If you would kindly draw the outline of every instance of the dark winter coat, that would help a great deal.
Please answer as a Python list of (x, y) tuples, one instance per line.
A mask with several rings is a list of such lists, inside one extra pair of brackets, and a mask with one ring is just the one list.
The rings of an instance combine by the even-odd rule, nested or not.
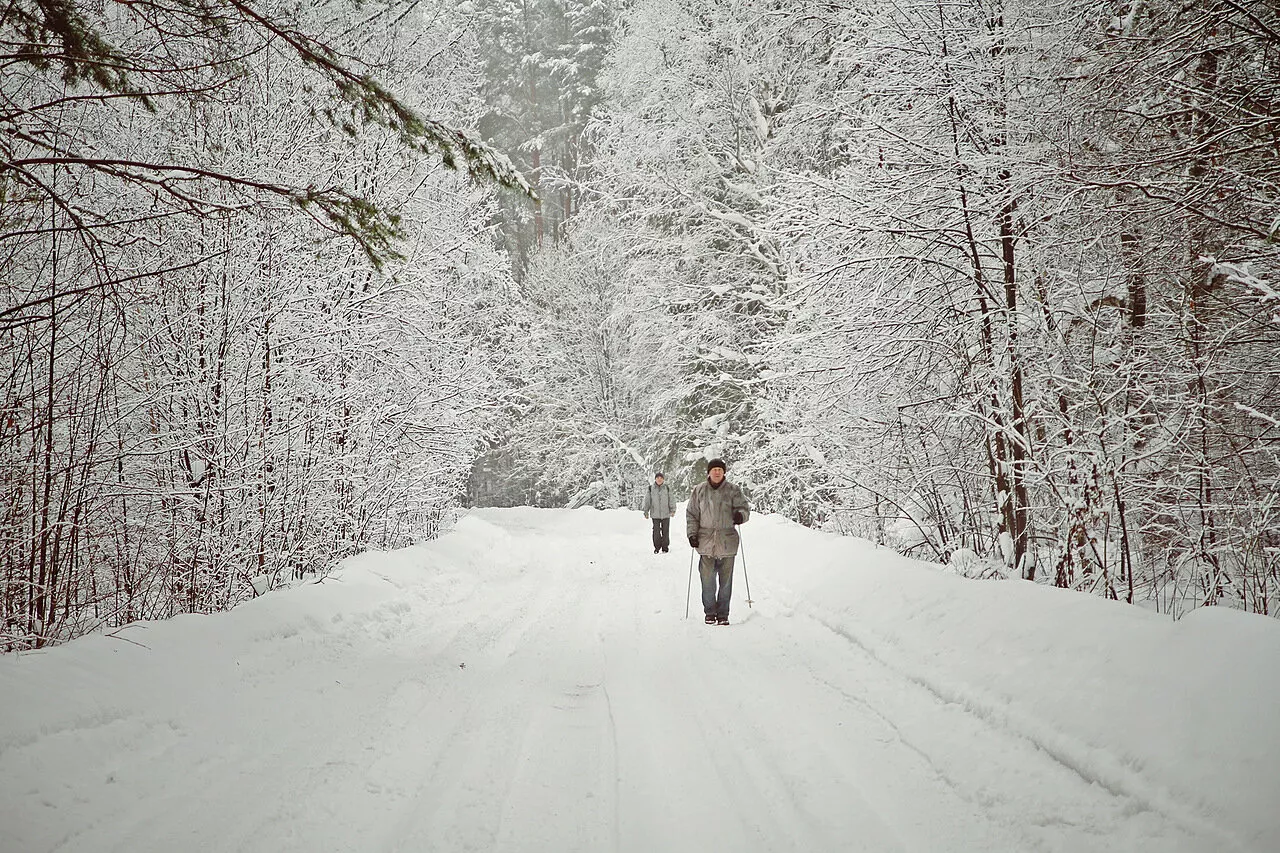
[(737, 555), (739, 545), (739, 537), (733, 522), (734, 510), (740, 512), (744, 523), (749, 517), (750, 513), (746, 498), (739, 487), (726, 480), (717, 488), (713, 488), (709, 481), (701, 483), (692, 490), (686, 509), (686, 535), (699, 539), (697, 549), (700, 555), (715, 558)]
[(668, 485), (664, 481), (663, 485), (650, 484), (644, 500), (642, 508), (649, 518), (669, 518), (674, 516), (676, 512), (676, 503)]

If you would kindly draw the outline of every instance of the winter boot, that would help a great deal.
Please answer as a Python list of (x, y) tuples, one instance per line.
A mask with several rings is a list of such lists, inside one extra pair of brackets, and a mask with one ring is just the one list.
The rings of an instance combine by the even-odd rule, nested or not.
[(716, 616), (713, 614), (707, 614), (704, 618), (704, 622), (708, 625), (712, 625), (716, 624), (717, 620)]

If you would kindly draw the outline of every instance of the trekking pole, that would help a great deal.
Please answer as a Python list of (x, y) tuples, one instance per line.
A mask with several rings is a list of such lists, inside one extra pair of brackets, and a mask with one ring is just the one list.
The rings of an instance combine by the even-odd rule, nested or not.
[(745, 541), (741, 533), (740, 527), (738, 531), (739, 539), (739, 546), (742, 556), (742, 565), (743, 575), (747, 590), (747, 602), (750, 607), (754, 606), (750, 591), (749, 577), (747, 571), (745, 551)]
[(687, 590), (685, 619), (687, 619), (689, 615), (690, 602), (691, 596), (691, 586), (694, 557), (696, 553), (696, 549), (691, 549), (691, 555)]

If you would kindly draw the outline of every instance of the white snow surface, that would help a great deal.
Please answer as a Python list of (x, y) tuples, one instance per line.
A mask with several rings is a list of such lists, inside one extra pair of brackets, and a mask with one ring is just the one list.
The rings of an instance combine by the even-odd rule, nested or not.
[(1204, 608), (1176, 622), (1138, 608), (1018, 581), (972, 582), (860, 541), (809, 531), (774, 516), (755, 516), (743, 527), (747, 576), (738, 569), (730, 627), (702, 625), (697, 586), (684, 619), (690, 563), (679, 512), (672, 526), (673, 553), (652, 555), (648, 524), (637, 511), (476, 510), (440, 539), (416, 548), (353, 557), (325, 580), (266, 595), (225, 614), (146, 623), (43, 651), (0, 658), (0, 851), (735, 851), (1276, 851), (1280, 845), (1280, 628), (1275, 619)]

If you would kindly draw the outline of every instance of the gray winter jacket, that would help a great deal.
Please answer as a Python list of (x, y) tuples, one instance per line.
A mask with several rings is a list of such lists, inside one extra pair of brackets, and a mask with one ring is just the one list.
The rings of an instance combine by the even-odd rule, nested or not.
[(674, 516), (676, 511), (676, 503), (671, 493), (668, 485), (664, 482), (661, 486), (654, 484), (650, 484), (642, 506), (643, 511), (651, 518), (669, 518)]
[(732, 517), (735, 510), (741, 512), (744, 523), (749, 517), (750, 513), (746, 498), (739, 487), (725, 480), (719, 488), (713, 488), (709, 481), (701, 483), (692, 490), (686, 509), (686, 534), (690, 537), (698, 536), (697, 549), (700, 555), (715, 558), (737, 555), (739, 539)]

